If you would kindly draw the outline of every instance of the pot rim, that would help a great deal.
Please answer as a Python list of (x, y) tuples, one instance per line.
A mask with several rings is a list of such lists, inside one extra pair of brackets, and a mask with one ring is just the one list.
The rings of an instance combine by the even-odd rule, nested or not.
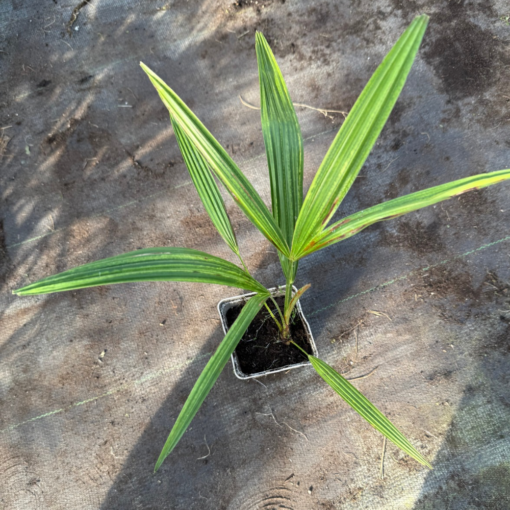
[[(251, 374), (245, 374), (241, 369), (235, 349), (231, 356), (234, 374), (238, 379), (245, 380), (257, 378), (301, 367), (311, 366), (310, 361), (305, 361), (277, 368)], [(217, 306), (218, 312), (220, 316), (222, 326), (225, 336), (228, 330), (222, 310), (226, 304), (238, 304), (257, 294), (256, 292), (251, 292), (222, 299)], [(309, 343), (311, 346), (313, 356), (318, 357), (317, 349), (310, 326), (302, 310), (299, 299), (295, 308), (300, 315), (303, 322)], [(285, 290), (285, 286), (280, 286), (267, 289), (273, 297), (277, 297), (283, 295)], [(293, 296), (298, 290), (296, 287), (292, 286)]]

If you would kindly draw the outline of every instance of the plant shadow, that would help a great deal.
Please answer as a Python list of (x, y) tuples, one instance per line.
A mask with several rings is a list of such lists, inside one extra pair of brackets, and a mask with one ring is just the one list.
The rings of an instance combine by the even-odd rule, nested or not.
[(157, 473), (153, 473), (155, 463), (173, 424), (206, 362), (205, 358), (214, 351), (222, 334), (218, 326), (213, 334), (206, 340), (194, 359), (175, 383), (157, 412), (153, 415), (124, 462), (124, 467), (115, 480), (101, 506), (104, 509), (121, 509), (138, 508), (140, 504), (145, 508), (160, 508), (177, 507), (201, 499), (201, 494), (212, 494), (216, 470), (227, 470), (231, 464), (231, 442), (228, 436), (229, 428), (225, 410), (231, 405), (235, 394), (230, 391), (230, 386), (237, 381), (224, 373), (231, 372), (229, 361), (212, 390), (179, 443), (163, 464)]
[(446, 433), (433, 463), (435, 469), (427, 474), (413, 510), (430, 510), (437, 509), (462, 510), (468, 508), (481, 508), (495, 510), (504, 510), (510, 506), (510, 463), (508, 459), (508, 448), (510, 433), (510, 395), (508, 388), (510, 369), (510, 326), (508, 320), (502, 316), (499, 322), (493, 318), (489, 323), (475, 325), (477, 336), (466, 350), (477, 362), (471, 381), (466, 382), (463, 394), (449, 421)]

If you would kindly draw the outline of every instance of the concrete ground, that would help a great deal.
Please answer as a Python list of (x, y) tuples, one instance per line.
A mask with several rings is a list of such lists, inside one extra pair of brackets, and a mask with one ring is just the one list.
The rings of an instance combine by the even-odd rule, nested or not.
[[(44, 2), (0, 1), (0, 508), (10, 509), (231, 509), (506, 509), (510, 507), (510, 184), (500, 184), (370, 228), (342, 243), (302, 260), (297, 284), (313, 284), (301, 302), (313, 330), (321, 357), (349, 378), (371, 375), (353, 383), (391, 419), (435, 466), (429, 472), (388, 443), (382, 460), (383, 439), (307, 368), (266, 378), (261, 384), (236, 380), (229, 364), (180, 443), (155, 476), (152, 468), (181, 406), (222, 335), (215, 304), (238, 290), (197, 284), (154, 283), (121, 285), (39, 297), (15, 298), (10, 291), (38, 278), (102, 257), (149, 246), (187, 246), (232, 259), (201, 206), (178, 151), (166, 110), (138, 64), (142, 59), (181, 95), (232, 155), (268, 203), (270, 195), (258, 112), (241, 103), (259, 104), (254, 39), (255, 30), (263, 31), (273, 48), (295, 102), (328, 110), (348, 111), (379, 62), (414, 16), (425, 11), (432, 17), (421, 50), (389, 122), (338, 213), (342, 215), (400, 195), (465, 176), (510, 167), (510, 9), (505, 0), (243, 1), (56, 0)], [(275, 252), (230, 201), (226, 200), (244, 256), (257, 278), (269, 286), (283, 282)], [(305, 140), (305, 181), (308, 186), (344, 116), (296, 107)]]

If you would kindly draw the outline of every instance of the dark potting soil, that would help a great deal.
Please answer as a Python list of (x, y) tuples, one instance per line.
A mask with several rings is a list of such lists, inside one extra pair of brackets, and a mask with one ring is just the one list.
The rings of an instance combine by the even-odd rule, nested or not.
[[(304, 354), (291, 344), (287, 345), (282, 341), (278, 328), (264, 306), (256, 316), (241, 339), (235, 351), (238, 357), (241, 370), (248, 375), (261, 372), (266, 370), (279, 368), (306, 361)], [(311, 346), (308, 341), (306, 329), (300, 315), (296, 312), (291, 322), (290, 329), (292, 340), (308, 353), (313, 354)], [(240, 304), (234, 306), (227, 310), (225, 315), (228, 327), (230, 328), (239, 315), (244, 305)], [(268, 305), (276, 318), (280, 317), (272, 302), (268, 300)], [(274, 298), (283, 310), (283, 297)]]

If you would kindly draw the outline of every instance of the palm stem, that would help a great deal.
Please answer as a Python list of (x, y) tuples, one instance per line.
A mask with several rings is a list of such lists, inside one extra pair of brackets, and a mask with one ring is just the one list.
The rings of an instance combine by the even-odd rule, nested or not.
[[(276, 318), (267, 304), (267, 302), (266, 301), (265, 306), (266, 308), (272, 318), (276, 324), (280, 332), (280, 334), (283, 330), (283, 326)], [(281, 312), (279, 308), (273, 300), (277, 308), (280, 313), (280, 317), (281, 316)]]
[(305, 350), (298, 345), (298, 344), (291, 340), (290, 343), (292, 344), (300, 350), (306, 357), (308, 360), (308, 355)]
[(235, 253), (239, 259), (245, 271), (249, 274), (250, 274), (249, 270), (244, 261), (239, 252), (235, 252)]
[(290, 305), (292, 297), (292, 290), (293, 280), (287, 278), (286, 283), (285, 298), (284, 311), (284, 315), (283, 319), (284, 325), (283, 334), (284, 338), (288, 338), (290, 334), (289, 327), (289, 321), (286, 319), (288, 314), (286, 313)]
[(284, 317), (280, 308), (273, 297), (274, 296), (270, 296), (270, 298), (275, 306), (280, 316), (281, 322), (281, 330), (282, 332), (285, 324)]

